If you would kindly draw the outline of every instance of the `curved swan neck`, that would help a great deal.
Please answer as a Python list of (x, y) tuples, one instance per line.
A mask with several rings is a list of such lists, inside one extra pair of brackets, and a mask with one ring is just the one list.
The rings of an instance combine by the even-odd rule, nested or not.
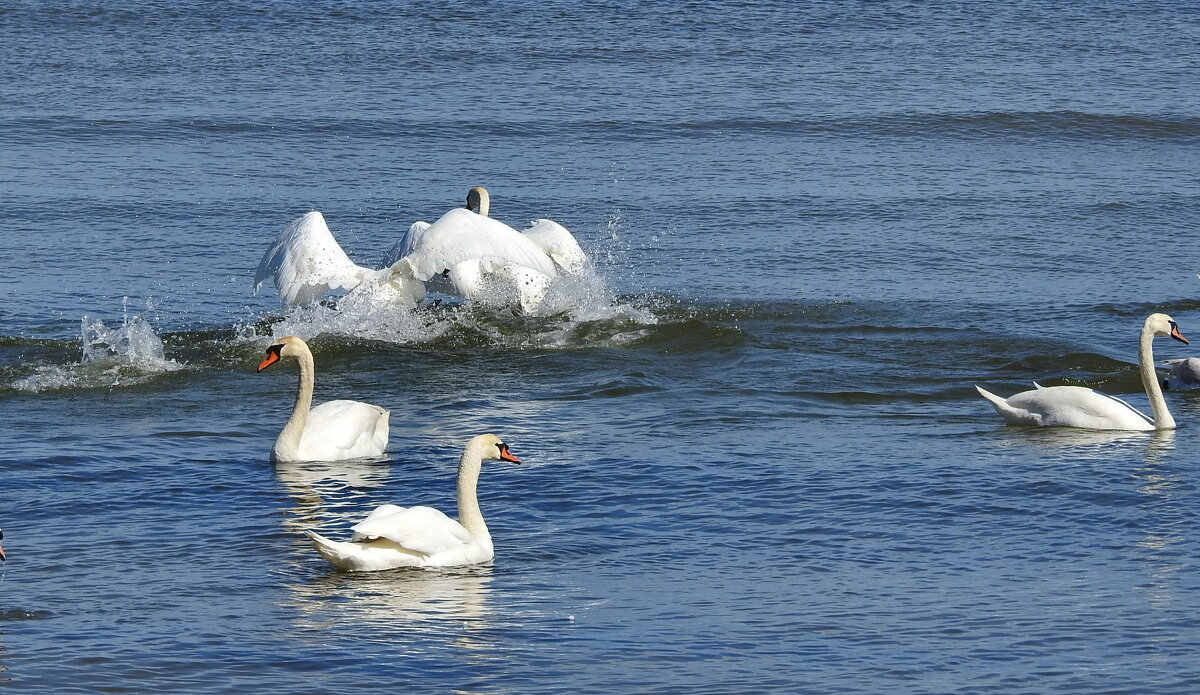
[(299, 448), (302, 434), (306, 426), (309, 412), (311, 408), (314, 386), (314, 361), (310, 351), (304, 349), (299, 351), (297, 358), (299, 377), (298, 391), (292, 413), (277, 440), (275, 450), (277, 454), (286, 454), (285, 458), (294, 458)]
[(459, 523), (470, 532), (472, 536), (478, 539), (491, 539), (478, 504), (477, 495), (477, 485), (482, 465), (482, 456), (475, 445), (470, 445), (464, 451), (460, 459), (457, 482), (457, 496)]
[(478, 214), (486, 218), (489, 214), (490, 196), (485, 187), (474, 187), (468, 193), (467, 206), (469, 210), (478, 207)]
[(1139, 343), (1139, 372), (1145, 390), (1149, 400), (1156, 429), (1174, 429), (1176, 425), (1175, 421), (1168, 408), (1154, 366), (1152, 346), (1154, 335), (1153, 331), (1148, 322), (1142, 331)]

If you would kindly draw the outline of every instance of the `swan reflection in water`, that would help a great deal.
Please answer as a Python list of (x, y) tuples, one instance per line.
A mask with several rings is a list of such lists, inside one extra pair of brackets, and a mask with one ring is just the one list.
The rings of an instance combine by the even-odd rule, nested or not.
[[(1140, 449), (1144, 452), (1141, 457), (1147, 464), (1163, 461), (1174, 449), (1175, 430), (1158, 430), (1147, 432), (1112, 430), (1096, 430), (1068, 427), (1040, 427), (1024, 429), (1020, 438), (1005, 439), (1005, 445), (1020, 443), (1040, 449), (1051, 449), (1069, 452), (1071, 460), (1111, 460), (1115, 457), (1114, 448), (1127, 449)], [(1045, 455), (1044, 451), (1038, 455)]]
[(356, 638), (377, 642), (401, 653), (429, 654), (432, 650), (460, 661), (474, 672), (484, 669), (502, 669), (506, 658), (496, 641), (492, 612), (488, 599), (491, 591), (492, 569), (489, 564), (462, 568), (434, 569), (403, 568), (377, 572), (345, 572), (337, 570), (284, 584), (289, 592), (279, 605), (294, 615), (295, 627), (323, 641), (328, 634), (355, 634)]
[(382, 487), (388, 480), (390, 468), (387, 460), (354, 459), (338, 461), (279, 462), (275, 464), (276, 477), (296, 503), (284, 524), (287, 531), (299, 534), (305, 530), (324, 523), (331, 523), (344, 526), (358, 520), (361, 515), (361, 496), (356, 492)]
[(1190, 526), (1187, 499), (1188, 481), (1170, 466), (1165, 456), (1161, 459), (1146, 460), (1146, 465), (1136, 468), (1132, 473), (1139, 482), (1136, 492), (1146, 497), (1145, 514), (1140, 515), (1142, 537), (1134, 544), (1136, 556), (1143, 565), (1147, 578), (1138, 588), (1143, 591), (1151, 608), (1165, 612), (1178, 610), (1178, 595), (1182, 587), (1180, 569), (1186, 567), (1187, 542), (1190, 536)]

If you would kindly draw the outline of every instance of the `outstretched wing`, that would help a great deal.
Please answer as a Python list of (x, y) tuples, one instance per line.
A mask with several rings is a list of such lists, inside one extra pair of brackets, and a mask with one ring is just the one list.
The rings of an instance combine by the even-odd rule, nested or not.
[(570, 275), (577, 275), (583, 271), (588, 261), (587, 257), (571, 232), (558, 223), (548, 219), (538, 219), (533, 221), (532, 226), (520, 232), (547, 254), (562, 271)]
[(456, 208), (449, 211), (416, 238), (410, 253), (405, 256), (419, 279), (426, 280), (465, 261), (474, 260), (514, 263), (535, 270), (552, 278), (558, 275), (553, 262), (533, 241), (499, 221), (479, 215), (464, 208)]
[(393, 264), (401, 258), (411, 254), (416, 242), (427, 229), (431, 226), (429, 222), (418, 221), (413, 223), (405, 233), (391, 248), (385, 256), (384, 265), (385, 267)]
[(372, 270), (355, 265), (337, 243), (320, 212), (312, 211), (294, 221), (284, 230), (264, 255), (256, 271), (254, 285), (255, 290), (269, 277), (274, 281), (281, 300), (290, 305), (309, 303), (319, 298), (334, 288), (354, 289)]

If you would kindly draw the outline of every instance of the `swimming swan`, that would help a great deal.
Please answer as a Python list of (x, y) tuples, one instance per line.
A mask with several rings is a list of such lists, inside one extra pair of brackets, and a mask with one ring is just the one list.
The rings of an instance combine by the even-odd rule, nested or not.
[(460, 458), (457, 482), (458, 522), (436, 509), (422, 506), (405, 508), (390, 504), (379, 506), (352, 529), (355, 534), (346, 542), (333, 541), (310, 530), (305, 532), (320, 555), (339, 568), (352, 571), (370, 571), (406, 567), (449, 567), (489, 562), (494, 556), (494, 546), (477, 502), (476, 487), (483, 461), (498, 460), (520, 463), (501, 439), (492, 433), (473, 437), (467, 444)]
[(272, 448), (271, 457), (272, 462), (311, 461), (332, 461), (356, 458), (381, 456), (388, 442), (389, 428), (389, 411), (377, 406), (350, 400), (333, 400), (311, 408), (315, 370), (313, 356), (306, 343), (298, 337), (288, 336), (279, 340), (267, 348), (265, 357), (256, 370), (261, 372), (284, 357), (295, 357), (298, 363), (299, 385), (295, 404), (291, 415)]
[(1165, 387), (1172, 390), (1178, 390), (1193, 389), (1200, 386), (1200, 358), (1193, 357), (1163, 360), (1162, 363), (1170, 367), (1170, 372), (1164, 383)]
[(518, 291), (525, 309), (541, 300), (542, 290), (536, 289), (549, 284), (559, 273), (580, 274), (587, 266), (587, 258), (570, 232), (551, 220), (539, 220), (523, 233), (487, 216), (490, 199), (486, 189), (477, 186), (468, 192), (468, 207), (452, 209), (432, 224), (416, 221), (388, 253), (386, 267), (374, 269), (354, 264), (337, 243), (320, 212), (313, 211), (292, 222), (265, 253), (255, 273), (254, 289), (271, 277), (282, 301), (289, 305), (312, 303), (333, 289), (352, 291), (365, 282), (386, 285), (402, 300), (415, 305), (425, 297), (425, 283), (440, 277), (449, 280), (454, 292), (467, 298), (479, 296), (498, 283)]
[(1187, 344), (1187, 339), (1182, 336), (1175, 321), (1165, 314), (1157, 313), (1149, 316), (1144, 323), (1139, 342), (1139, 372), (1152, 409), (1153, 420), (1120, 400), (1085, 387), (1071, 386), (1042, 387), (1035, 383), (1036, 389), (1019, 393), (1005, 399), (991, 393), (976, 385), (979, 392), (1009, 424), (1049, 426), (1064, 426), (1106, 430), (1141, 430), (1172, 429), (1177, 426), (1167, 407), (1154, 367), (1152, 345), (1153, 337), (1168, 336)]

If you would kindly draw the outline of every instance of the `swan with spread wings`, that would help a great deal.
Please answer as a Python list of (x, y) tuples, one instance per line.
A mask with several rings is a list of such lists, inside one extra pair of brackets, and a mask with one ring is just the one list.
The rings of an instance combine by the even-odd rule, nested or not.
[(529, 311), (542, 302), (549, 284), (561, 274), (578, 276), (588, 265), (588, 259), (571, 233), (552, 220), (536, 219), (532, 227), (520, 232), (488, 216), (489, 194), (482, 186), (469, 190), (466, 207), (452, 209), (432, 224), (415, 222), (388, 254), (387, 265), (376, 270), (352, 262), (337, 242), (320, 211), (311, 211), (288, 225), (264, 255), (255, 274), (254, 288), (271, 278), (282, 301), (289, 305), (312, 303), (336, 288), (350, 292), (367, 283), (390, 289), (402, 301), (415, 305), (425, 297), (425, 284), (438, 278), (448, 282), (451, 291), (469, 300), (514, 303)]

